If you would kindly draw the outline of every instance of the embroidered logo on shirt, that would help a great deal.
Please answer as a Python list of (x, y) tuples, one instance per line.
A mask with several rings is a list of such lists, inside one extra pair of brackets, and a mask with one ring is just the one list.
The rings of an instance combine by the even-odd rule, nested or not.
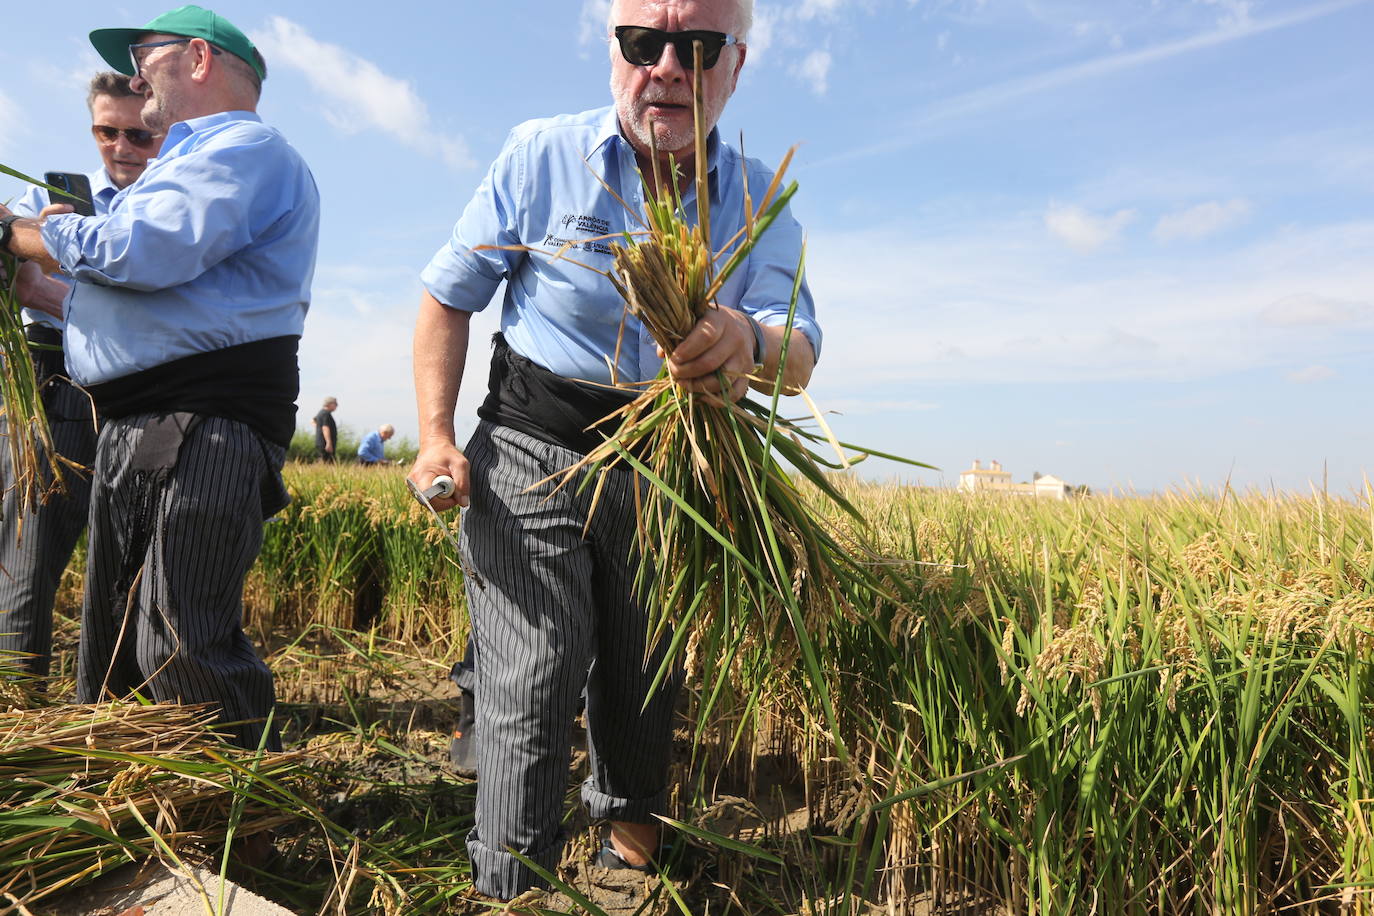
[[(597, 236), (608, 236), (611, 232), (611, 228), (608, 220), (594, 216), (574, 214), (565, 214), (559, 221), (563, 232), (570, 230), (584, 232)], [(555, 231), (547, 234), (543, 244), (548, 247), (585, 251), (608, 255), (612, 252), (606, 239), (599, 238), (583, 241), (562, 236)]]
[(610, 225), (607, 220), (595, 216), (571, 214), (567, 214), (560, 220), (564, 230), (571, 228), (596, 235), (606, 235), (611, 232)]

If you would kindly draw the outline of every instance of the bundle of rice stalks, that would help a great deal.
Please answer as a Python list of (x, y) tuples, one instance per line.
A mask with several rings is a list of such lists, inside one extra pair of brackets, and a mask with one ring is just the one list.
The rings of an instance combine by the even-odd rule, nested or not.
[[(893, 599), (867, 545), (865, 520), (827, 475), (872, 454), (919, 466), (919, 463), (837, 441), (808, 395), (814, 429), (778, 413), (788, 349), (785, 342), (777, 375), (771, 380), (771, 399), (765, 403), (696, 394), (681, 388), (663, 369), (633, 402), (618, 411), (618, 431), (561, 476), (564, 485), (583, 471), (596, 483), (617, 462), (627, 462), (652, 483), (639, 513), (640, 585), (651, 612), (651, 642), (671, 638), (660, 680), (693, 639), (692, 651), (711, 660), (699, 724), (710, 721), (713, 703), (734, 680), (755, 694), (774, 671), (788, 671), (800, 658), (812, 693), (842, 757), (844, 752), (819, 652), (836, 621), (870, 613), (874, 602)], [(610, 278), (625, 299), (628, 312), (639, 319), (668, 354), (716, 304), (716, 294), (796, 193), (797, 183), (782, 187), (790, 150), (754, 211), (746, 188), (745, 228), (718, 253), (711, 250), (707, 151), (698, 60), (696, 70), (695, 225), (687, 217), (676, 179), (657, 175), (658, 151), (653, 149), (654, 180), (646, 195), (645, 231), (612, 245), (615, 261)], [(828, 501), (853, 521), (844, 535), (826, 524), (814, 500)], [(790, 340), (804, 264), (798, 263), (784, 341)], [(836, 452), (829, 461), (811, 447), (823, 442)], [(788, 469), (815, 488), (806, 495)], [(728, 392), (731, 382), (722, 373), (720, 389)]]
[(155, 855), (174, 864), (189, 847), (205, 848), (228, 843), (234, 837), (260, 833), (296, 819), (295, 798), (281, 783), (299, 776), (297, 754), (254, 754), (226, 745), (207, 727), (215, 716), (201, 707), (113, 704), (92, 707), (59, 705), (0, 713), (0, 913), (16, 911), (128, 862)]
[[(14, 257), (0, 252), (0, 396), (7, 427), (6, 447), (13, 478), (2, 485), (16, 489), (18, 511), (21, 517), (53, 493), (63, 490), (63, 470), (75, 466), (58, 454), (54, 448), (28, 341), (25, 332), (24, 319), (15, 289), (18, 264)], [(34, 184), (42, 183), (0, 163), (0, 172)]]

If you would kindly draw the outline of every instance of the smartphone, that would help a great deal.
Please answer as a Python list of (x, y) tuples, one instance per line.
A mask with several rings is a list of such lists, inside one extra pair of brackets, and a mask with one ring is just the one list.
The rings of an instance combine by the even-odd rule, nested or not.
[(72, 206), (77, 214), (88, 216), (95, 215), (91, 189), (88, 177), (84, 174), (61, 172), (46, 172), (44, 178), (45, 183), (61, 190), (65, 193), (58, 193), (49, 189), (49, 204), (67, 204)]

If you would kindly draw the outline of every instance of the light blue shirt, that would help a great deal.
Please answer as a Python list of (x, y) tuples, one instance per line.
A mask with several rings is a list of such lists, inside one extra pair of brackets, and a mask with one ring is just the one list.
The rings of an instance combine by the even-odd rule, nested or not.
[(263, 124), (255, 113), (233, 110), (173, 124), (159, 153), (137, 181), (115, 195), (106, 214), (87, 218), (68, 213), (47, 219), (41, 232), (46, 248), (76, 282), (65, 303), (66, 329), (64, 343), (68, 373), (78, 384), (89, 385), (113, 380), (187, 356), (276, 337), (301, 334), (309, 301), (319, 233), (319, 194), (305, 162), (278, 131)]
[[(500, 325), (512, 349), (563, 377), (607, 384), (620, 339), (617, 373), (621, 383), (655, 378), (662, 365), (651, 336), (638, 319), (626, 314), (624, 302), (608, 279), (572, 261), (609, 272), (613, 264), (608, 245), (623, 238), (598, 238), (640, 228), (644, 195), (633, 148), (620, 132), (614, 107), (527, 122), (515, 128), (455, 227), (453, 236), (422, 271), (421, 280), (433, 297), (448, 307), (474, 312), (484, 310), (502, 280), (508, 281)], [(783, 212), (724, 286), (717, 303), (748, 312), (764, 324), (785, 325), (802, 243), (802, 229), (788, 210)], [(721, 250), (744, 225), (745, 191), (739, 154), (712, 131), (707, 149), (712, 179), (712, 251)], [(819, 355), (821, 338), (809, 289), (803, 284), (794, 322)], [(757, 204), (773, 175), (757, 160), (745, 159), (750, 193)], [(482, 245), (526, 245), (540, 253), (471, 249)], [(689, 191), (683, 203), (690, 223), (696, 224), (695, 191)], [(635, 212), (633, 217), (599, 181), (598, 176)], [(560, 261), (550, 257), (570, 241), (575, 243)]]
[[(103, 166), (95, 171), (86, 174), (91, 186), (93, 208), (97, 216), (108, 212), (110, 205), (118, 191)], [(37, 218), (43, 208), (49, 205), (49, 192), (45, 189), (31, 184), (11, 208), (17, 215)], [(58, 330), (63, 330), (63, 321), (38, 310), (25, 308), (23, 312), (26, 322), (45, 325)], [(70, 278), (58, 277), (66, 280), (70, 286)]]
[(369, 432), (363, 439), (358, 450), (358, 457), (360, 461), (374, 463), (384, 461), (384, 441), (377, 430)]

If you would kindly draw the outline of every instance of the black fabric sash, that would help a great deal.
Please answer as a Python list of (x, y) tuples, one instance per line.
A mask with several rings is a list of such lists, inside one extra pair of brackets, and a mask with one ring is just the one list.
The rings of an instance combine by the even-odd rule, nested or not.
[(639, 393), (567, 379), (518, 354), (509, 347), (501, 333), (493, 335), (493, 351), (487, 398), (478, 410), (479, 417), (583, 454), (592, 451), (618, 428), (619, 420), (593, 426), (599, 420), (633, 400)]
[(298, 336), (290, 335), (242, 344), (188, 356), (123, 377), (87, 387), (101, 417), (117, 418), (144, 413), (186, 412), (204, 416), (221, 417), (245, 423), (270, 442), (288, 448), (295, 429), (296, 399), (299, 393)]
[(32, 344), (38, 345), (30, 348), (36, 376), (40, 389), (53, 377), (65, 377), (66, 373), (65, 369), (62, 332), (49, 326), (35, 323), (28, 325), (25, 329), (26, 338)]

